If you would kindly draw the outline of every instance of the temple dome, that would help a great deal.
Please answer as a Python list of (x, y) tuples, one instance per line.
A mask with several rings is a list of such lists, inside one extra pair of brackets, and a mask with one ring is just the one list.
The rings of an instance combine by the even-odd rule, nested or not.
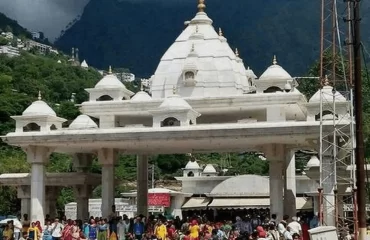
[(273, 65), (267, 68), (267, 70), (260, 76), (259, 80), (292, 80), (292, 76), (285, 70), (279, 65), (278, 65), (276, 61), (276, 57), (274, 57)]
[(115, 88), (126, 88), (124, 85), (114, 74), (110, 73), (102, 78), (95, 86), (96, 89), (100, 89)]
[[(245, 72), (244, 64), (241, 70), (235, 67), (236, 55), (231, 49), (224, 37), (219, 36), (212, 25), (212, 21), (204, 11), (200, 11), (196, 15), (189, 23), (186, 28), (164, 54), (152, 78), (151, 91), (153, 99), (165, 98), (172, 94), (172, 87), (177, 86), (180, 97), (210, 97), (243, 95), (243, 88), (248, 88), (248, 86), (240, 86), (240, 82), (245, 84), (249, 81), (242, 79), (246, 78), (245, 74), (240, 74)], [(193, 72), (194, 79), (193, 84), (186, 84), (184, 77), (187, 72), (185, 66), (193, 45), (196, 50), (197, 56), (190, 56), (195, 58), (196, 66)], [(202, 36), (201, 38), (194, 36)]]
[(309, 168), (314, 167), (318, 167), (320, 166), (320, 162), (318, 158), (316, 158), (318, 157), (314, 155), (312, 156), (311, 156), (310, 160), (307, 162), (306, 167)]
[(81, 62), (81, 67), (84, 68), (88, 68), (89, 67), (86, 61), (87, 60), (83, 60), (82, 64)]
[(88, 116), (86, 115), (80, 115), (70, 124), (69, 129), (91, 129), (98, 128), (97, 124)]
[(166, 98), (165, 99), (159, 107), (159, 109), (164, 110), (185, 110), (183, 109), (189, 110), (193, 108), (182, 98), (179, 95), (175, 94), (170, 96), (169, 96)]
[(203, 171), (203, 173), (217, 173), (217, 172), (213, 165), (211, 164), (207, 164)]
[(140, 91), (136, 93), (131, 99), (131, 101), (141, 102), (150, 101), (152, 100), (151, 96), (146, 92), (144, 91)]
[(190, 161), (186, 164), (185, 169), (200, 169), (200, 167), (198, 163), (196, 162), (198, 161)]
[[(310, 99), (309, 102), (312, 103), (320, 103), (321, 99), (321, 93), (324, 99), (325, 98), (326, 101), (333, 101), (333, 87), (329, 85), (329, 80), (328, 82), (327, 76), (325, 80), (325, 85), (322, 89), (322, 94), (319, 89)], [(335, 98), (336, 102), (345, 102), (347, 101), (345, 97), (338, 91), (335, 91)]]
[(39, 95), (39, 100), (36, 101), (31, 104), (22, 114), (24, 116), (47, 116), (45, 115), (52, 116), (56, 116), (56, 114), (55, 112), (48, 104), (41, 100), (41, 98)]
[(253, 196), (269, 196), (269, 178), (257, 175), (241, 175), (239, 176), (233, 177), (226, 180), (217, 185), (211, 192), (209, 195), (212, 196), (225, 196), (229, 197), (244, 196), (252, 197)]

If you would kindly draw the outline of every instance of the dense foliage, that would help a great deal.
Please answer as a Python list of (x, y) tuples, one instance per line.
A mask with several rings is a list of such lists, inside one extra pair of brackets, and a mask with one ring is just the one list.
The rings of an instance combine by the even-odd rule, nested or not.
[[(87, 59), (90, 64), (102, 68), (111, 64), (115, 66), (127, 66), (131, 71), (144, 77), (150, 77), (154, 72), (161, 57), (167, 49), (174, 41), (184, 28), (184, 21), (192, 19), (196, 11), (196, 0), (171, 1), (163, 0), (120, 1), (114, 0), (107, 0), (103, 2), (99, 0), (91, 0), (84, 10), (80, 20), (67, 30), (56, 42), (57, 47), (67, 52), (73, 47), (78, 47), (82, 57)], [(207, 7), (206, 12), (214, 22), (214, 28), (221, 27), (229, 43), (233, 49), (237, 47), (246, 65), (251, 67), (259, 76), (271, 63), (273, 53), (277, 55), (279, 63), (294, 76), (302, 76), (313, 61), (317, 59), (319, 53), (320, 13), (321, 1), (277, 0), (252, 1), (242, 0), (235, 0), (231, 2), (220, 0), (206, 1)], [(363, 29), (363, 36), (370, 36), (369, 15), (365, 14), (362, 19)], [(339, 22), (342, 26), (341, 16), (345, 13), (344, 8), (346, 2), (338, 1), (339, 8)], [(369, 1), (362, 1), (363, 12), (368, 14), (370, 5)], [(363, 37), (365, 43), (370, 43), (369, 37)]]
[(31, 36), (31, 35), (28, 31), (28, 30), (19, 25), (18, 22), (7, 17), (7, 16), (0, 12), (0, 29), (3, 31), (7, 32), (11, 32), (16, 36), (21, 37), (21, 36), (30, 38)]

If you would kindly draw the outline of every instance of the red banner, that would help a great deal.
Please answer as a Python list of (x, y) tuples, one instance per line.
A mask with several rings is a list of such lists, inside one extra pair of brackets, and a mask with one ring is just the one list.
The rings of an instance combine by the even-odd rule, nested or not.
[(170, 194), (166, 193), (149, 193), (148, 196), (148, 205), (151, 206), (166, 207), (170, 207)]

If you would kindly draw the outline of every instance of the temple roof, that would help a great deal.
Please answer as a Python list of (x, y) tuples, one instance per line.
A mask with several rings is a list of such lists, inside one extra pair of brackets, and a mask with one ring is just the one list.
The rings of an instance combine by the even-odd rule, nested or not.
[[(212, 25), (213, 22), (203, 10), (198, 12), (195, 17), (191, 20), (186, 28), (164, 54), (152, 79), (151, 91), (153, 98), (164, 98), (171, 95), (172, 87), (177, 86), (180, 97), (204, 97), (224, 95), (228, 96), (243, 95), (243, 89), (248, 88), (248, 82), (245, 75), (246, 70), (242, 62), (238, 62), (235, 54), (228, 44), (225, 38), (217, 33)], [(183, 81), (185, 70), (185, 65), (188, 66), (188, 58), (192, 58), (195, 76), (195, 84), (190, 86), (183, 85)], [(205, 5), (203, 1), (200, 5)], [(190, 54), (192, 52), (197, 54)]]
[(269, 181), (268, 177), (265, 177), (257, 175), (242, 175), (233, 177), (226, 180), (217, 185), (211, 192), (208, 196), (225, 196), (229, 197), (244, 196), (269, 196)]
[(56, 116), (56, 114), (55, 112), (48, 104), (41, 100), (41, 95), (39, 91), (39, 96), (37, 101), (33, 102), (30, 106), (26, 108), (24, 112), (21, 114), (24, 116)]

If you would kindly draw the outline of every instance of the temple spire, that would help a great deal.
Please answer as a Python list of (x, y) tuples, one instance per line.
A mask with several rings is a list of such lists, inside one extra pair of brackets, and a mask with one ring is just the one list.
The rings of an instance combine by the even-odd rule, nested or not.
[(198, 0), (198, 12), (204, 12), (206, 7), (205, 2), (205, 0)]
[(38, 100), (41, 100), (42, 99), (41, 95), (41, 91), (38, 91)]
[(323, 85), (325, 86), (329, 86), (330, 84), (328, 77), (328, 75), (325, 75), (325, 77)]
[(239, 57), (239, 52), (237, 47), (235, 50), (235, 53), (236, 57)]
[(277, 65), (277, 58), (275, 54), (273, 57), (273, 65)]
[(112, 74), (112, 68), (113, 67), (109, 66), (108, 74)]
[(219, 36), (223, 36), (223, 32), (221, 28), (219, 28), (219, 33), (218, 31)]

